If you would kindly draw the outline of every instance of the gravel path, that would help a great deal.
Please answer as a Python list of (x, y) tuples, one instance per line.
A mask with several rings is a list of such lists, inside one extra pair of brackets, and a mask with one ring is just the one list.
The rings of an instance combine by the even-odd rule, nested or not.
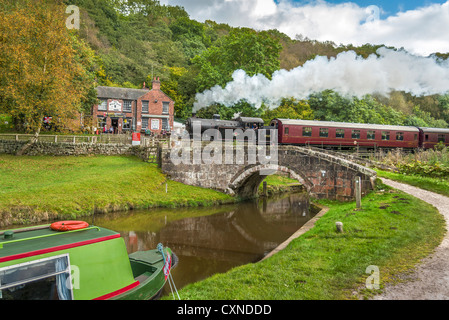
[[(436, 248), (435, 252), (425, 259), (416, 267), (414, 273), (406, 277), (409, 281), (392, 286), (386, 286), (383, 293), (374, 297), (373, 300), (449, 300), (449, 234), (446, 234), (441, 244)], [(411, 186), (382, 178), (384, 183), (396, 189), (401, 190), (427, 202), (435, 206), (444, 217), (448, 225), (449, 223), (449, 198), (432, 192), (427, 191)]]

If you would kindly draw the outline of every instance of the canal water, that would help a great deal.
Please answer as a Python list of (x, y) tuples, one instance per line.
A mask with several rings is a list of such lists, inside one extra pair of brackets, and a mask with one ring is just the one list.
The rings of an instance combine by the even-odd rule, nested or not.
[[(274, 198), (257, 200), (238, 204), (213, 207), (139, 210), (129, 212), (108, 214), (95, 217), (95, 225), (111, 229), (120, 232), (125, 241), (129, 253), (142, 250), (154, 249), (160, 243), (171, 248), (179, 258), (179, 263), (172, 273), (174, 281), (178, 289), (188, 284), (207, 278), (214, 274), (225, 272), (237, 266), (258, 261), (287, 239), (296, 231), (316, 214), (318, 210), (311, 209), (307, 194), (301, 193), (294, 193), (281, 195)], [(169, 294), (170, 289), (166, 285), (164, 294)]]

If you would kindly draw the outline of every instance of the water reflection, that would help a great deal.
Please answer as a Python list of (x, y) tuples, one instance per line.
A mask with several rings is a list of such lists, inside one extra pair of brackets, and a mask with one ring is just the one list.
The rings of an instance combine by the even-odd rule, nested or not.
[(112, 229), (121, 233), (126, 243), (129, 253), (141, 250), (155, 249), (158, 243), (171, 248), (179, 258), (179, 265), (173, 272), (174, 281), (179, 289), (187, 284), (204, 279), (216, 273), (224, 272), (236, 266), (258, 261), (293, 234), (298, 229), (317, 213), (313, 210), (309, 210), (309, 201), (306, 194), (287, 194), (277, 198), (244, 203), (237, 205), (212, 208), (166, 209), (136, 211), (125, 215), (115, 214), (102, 216), (94, 220), (96, 225)]

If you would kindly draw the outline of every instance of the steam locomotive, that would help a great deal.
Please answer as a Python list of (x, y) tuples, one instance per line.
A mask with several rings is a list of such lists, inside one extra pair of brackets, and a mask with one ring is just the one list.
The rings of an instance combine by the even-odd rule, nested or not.
[[(240, 117), (240, 116), (233, 120), (221, 120), (219, 114), (215, 114), (212, 119), (205, 119), (193, 117), (187, 119), (185, 125), (187, 131), (190, 135), (191, 138), (204, 139), (212, 138), (216, 140), (217, 136), (211, 138), (210, 134), (219, 132), (219, 138), (224, 140), (227, 139), (234, 139), (240, 134), (247, 132), (248, 128), (254, 130), (256, 140), (260, 137), (260, 133), (265, 134), (266, 141), (270, 140), (270, 129), (275, 129), (274, 127), (268, 126), (264, 126), (264, 122), (262, 118), (248, 117)], [(217, 131), (211, 131), (208, 129), (213, 129)], [(230, 137), (229, 133), (233, 134)]]
[[(403, 126), (368, 124), (304, 120), (282, 119), (273, 119), (268, 126), (264, 126), (264, 121), (259, 118), (239, 117), (233, 120), (221, 120), (219, 115), (214, 115), (212, 119), (202, 119), (193, 117), (186, 120), (186, 129), (192, 137), (195, 133), (207, 139), (208, 129), (217, 129), (224, 140), (226, 129), (240, 129), (244, 132), (248, 129), (265, 130), (266, 136), (266, 141), (270, 141), (269, 137), (270, 129), (277, 129), (278, 144), (297, 145), (302, 146), (306, 145), (323, 147), (330, 149), (358, 148), (359, 150), (386, 149), (401, 148), (407, 150), (412, 150), (420, 148), (427, 149), (434, 148), (439, 142), (449, 147), (449, 129), (443, 128), (434, 128), (407, 126)], [(194, 130), (194, 124), (200, 125), (200, 129)]]

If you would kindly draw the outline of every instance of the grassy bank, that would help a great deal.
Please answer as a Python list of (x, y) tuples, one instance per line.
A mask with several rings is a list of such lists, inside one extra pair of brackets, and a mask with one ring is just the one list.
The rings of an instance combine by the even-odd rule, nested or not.
[(234, 202), (233, 198), (222, 193), (211, 190), (189, 186), (168, 180), (154, 164), (145, 163), (134, 157), (97, 156), (83, 157), (19, 157), (8, 155), (0, 155), (0, 224), (4, 225), (35, 222), (50, 219), (71, 219), (78, 218), (92, 214), (94, 207), (97, 212), (106, 212), (124, 210), (135, 208), (197, 206)]
[(402, 182), (426, 190), (441, 194), (449, 197), (449, 179), (446, 177), (440, 178), (418, 175), (405, 174), (399, 173), (395, 173), (376, 169), (379, 177), (383, 177), (400, 182)]
[[(410, 269), (421, 259), (428, 255), (441, 241), (444, 234), (444, 220), (433, 206), (401, 192), (392, 190), (386, 186), (381, 186), (382, 190), (370, 194), (363, 199), (363, 208), (358, 211), (354, 210), (356, 204), (327, 201), (320, 202), (330, 208), (329, 212), (317, 222), (314, 228), (295, 240), (283, 251), (261, 262), (235, 268), (226, 273), (215, 275), (203, 281), (186, 286), (179, 292), (182, 299), (312, 299), (349, 299), (372, 294), (365, 287), (365, 281), (370, 274), (366, 274), (367, 267), (373, 265), (379, 267), (381, 286), (386, 282), (395, 281), (395, 276)], [(344, 234), (336, 233), (335, 221), (341, 221), (344, 225)]]

